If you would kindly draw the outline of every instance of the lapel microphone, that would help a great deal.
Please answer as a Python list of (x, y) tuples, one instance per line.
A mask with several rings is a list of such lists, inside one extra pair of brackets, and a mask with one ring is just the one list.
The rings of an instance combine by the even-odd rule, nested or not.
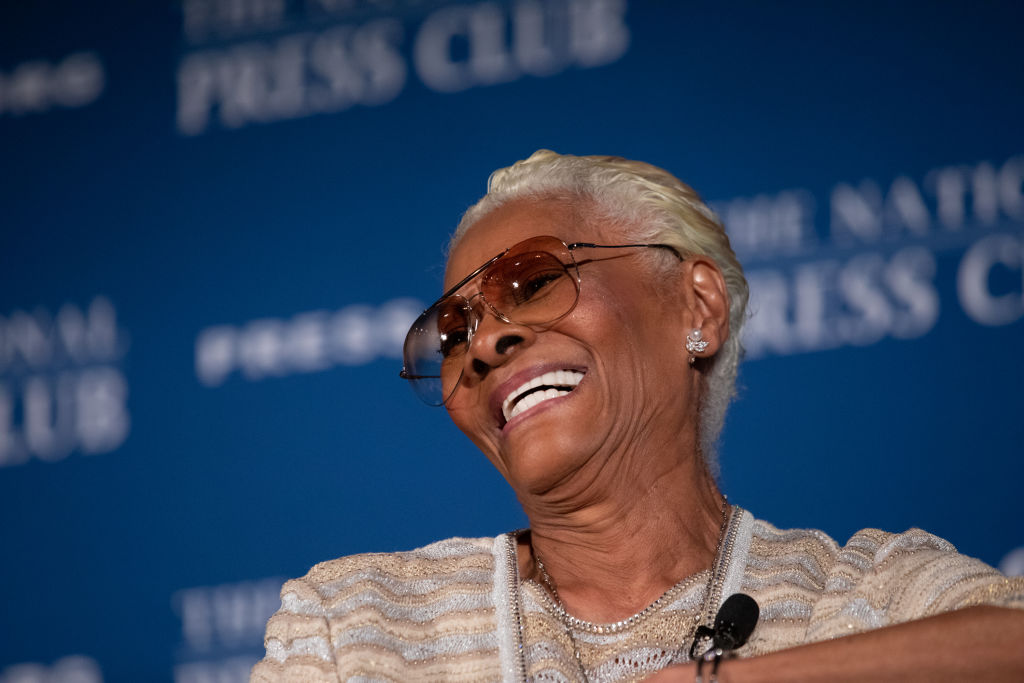
[[(756, 626), (759, 616), (759, 607), (755, 600), (746, 594), (736, 593), (725, 600), (715, 617), (713, 629), (703, 625), (698, 628), (690, 652), (691, 658), (697, 661), (696, 683), (703, 683), (702, 670), (705, 661), (714, 660), (708, 683), (717, 683), (717, 673), (721, 660), (731, 652), (737, 650), (746, 643)], [(697, 648), (702, 643), (711, 643), (702, 654), (697, 655)]]
[(759, 607), (754, 599), (744, 593), (736, 593), (727, 598), (716, 615), (714, 626), (713, 637), (714, 647), (726, 652), (738, 649), (745, 644), (755, 628), (759, 615)]

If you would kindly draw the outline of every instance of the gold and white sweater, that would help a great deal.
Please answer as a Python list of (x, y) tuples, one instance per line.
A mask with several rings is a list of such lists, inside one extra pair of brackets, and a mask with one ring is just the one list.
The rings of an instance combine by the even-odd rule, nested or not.
[[(532, 581), (519, 582), (513, 534), (491, 538), (452, 538), (410, 552), (356, 555), (318, 564), (303, 578), (288, 581), (281, 590), (282, 606), (266, 625), (266, 657), (253, 668), (252, 682), (431, 681), (572, 681), (580, 678), (573, 645), (546, 592)], [(868, 528), (857, 533), (842, 547), (820, 530), (780, 530), (734, 506), (718, 566), (719, 595), (715, 596), (712, 614), (726, 597), (738, 591), (754, 597), (761, 609), (758, 625), (739, 656), (754, 656), (979, 604), (1024, 608), (1024, 578), (1008, 578), (978, 560), (958, 554), (950, 543), (916, 528), (898, 535)], [(685, 661), (695, 625), (702, 622), (710, 569), (682, 580), (636, 622), (611, 634), (603, 625), (584, 624), (572, 632), (590, 681), (637, 681), (673, 661)]]

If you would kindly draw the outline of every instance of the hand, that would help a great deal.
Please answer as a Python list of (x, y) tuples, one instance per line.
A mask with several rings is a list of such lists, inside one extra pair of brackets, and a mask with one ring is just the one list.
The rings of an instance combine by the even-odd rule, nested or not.
[[(659, 671), (643, 680), (648, 683), (694, 683), (696, 676), (696, 664), (690, 663), (686, 664), (673, 665)], [(722, 664), (719, 670), (719, 682), (724, 683), (721, 674), (726, 664)], [(704, 668), (705, 681), (710, 670), (710, 666), (706, 664)]]
[[(1018, 682), (1024, 680), (1024, 649), (1019, 644), (1024, 641), (1024, 610), (987, 606), (977, 606), (835, 639), (809, 644), (756, 657), (722, 661), (718, 674), (719, 683), (741, 681), (745, 683), (785, 681), (835, 683), (885, 680), (929, 683), (973, 680)], [(696, 664), (691, 663), (667, 668), (644, 680), (658, 683), (693, 682), (696, 677)], [(704, 665), (705, 681), (710, 673), (710, 666)]]

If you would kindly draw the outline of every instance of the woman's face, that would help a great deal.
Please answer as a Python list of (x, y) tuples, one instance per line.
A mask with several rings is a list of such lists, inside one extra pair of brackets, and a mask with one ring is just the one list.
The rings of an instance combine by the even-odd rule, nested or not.
[[(573, 252), (580, 267), (581, 286), (578, 303), (568, 315), (541, 329), (500, 321), (480, 306), (481, 319), (462, 367), (462, 380), (446, 405), (453, 422), (483, 451), (519, 493), (544, 493), (582, 472), (589, 487), (604, 477), (633, 476), (647, 450), (678, 452), (689, 436), (696, 443), (696, 373), (689, 368), (683, 340), (696, 318), (684, 290), (688, 263), (666, 273), (651, 266), (646, 249), (597, 250), (584, 248)], [(612, 226), (597, 224), (567, 202), (520, 200), (493, 211), (471, 227), (451, 254), (446, 273), (447, 289), (495, 255), (530, 236), (552, 235), (568, 243), (583, 241), (611, 245), (638, 241)], [(540, 376), (544, 385), (561, 385), (544, 400), (533, 398), (506, 420), (520, 386)], [(461, 293), (468, 297), (476, 293), (479, 282), (471, 281)]]

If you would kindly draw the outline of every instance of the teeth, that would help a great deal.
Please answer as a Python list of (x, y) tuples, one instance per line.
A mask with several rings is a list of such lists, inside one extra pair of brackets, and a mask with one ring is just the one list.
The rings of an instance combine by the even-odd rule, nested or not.
[[(547, 400), (570, 393), (580, 382), (585, 374), (572, 370), (559, 370), (545, 373), (534, 378), (520, 386), (509, 394), (502, 403), (502, 411), (506, 422), (523, 412)], [(517, 401), (518, 397), (540, 386), (550, 387), (542, 391), (535, 391)]]
[(512, 409), (507, 419), (511, 419), (523, 412), (546, 400), (557, 397), (561, 395), (569, 393), (569, 390), (562, 390), (554, 388), (550, 388), (542, 391), (538, 391), (527, 396), (518, 402)]

